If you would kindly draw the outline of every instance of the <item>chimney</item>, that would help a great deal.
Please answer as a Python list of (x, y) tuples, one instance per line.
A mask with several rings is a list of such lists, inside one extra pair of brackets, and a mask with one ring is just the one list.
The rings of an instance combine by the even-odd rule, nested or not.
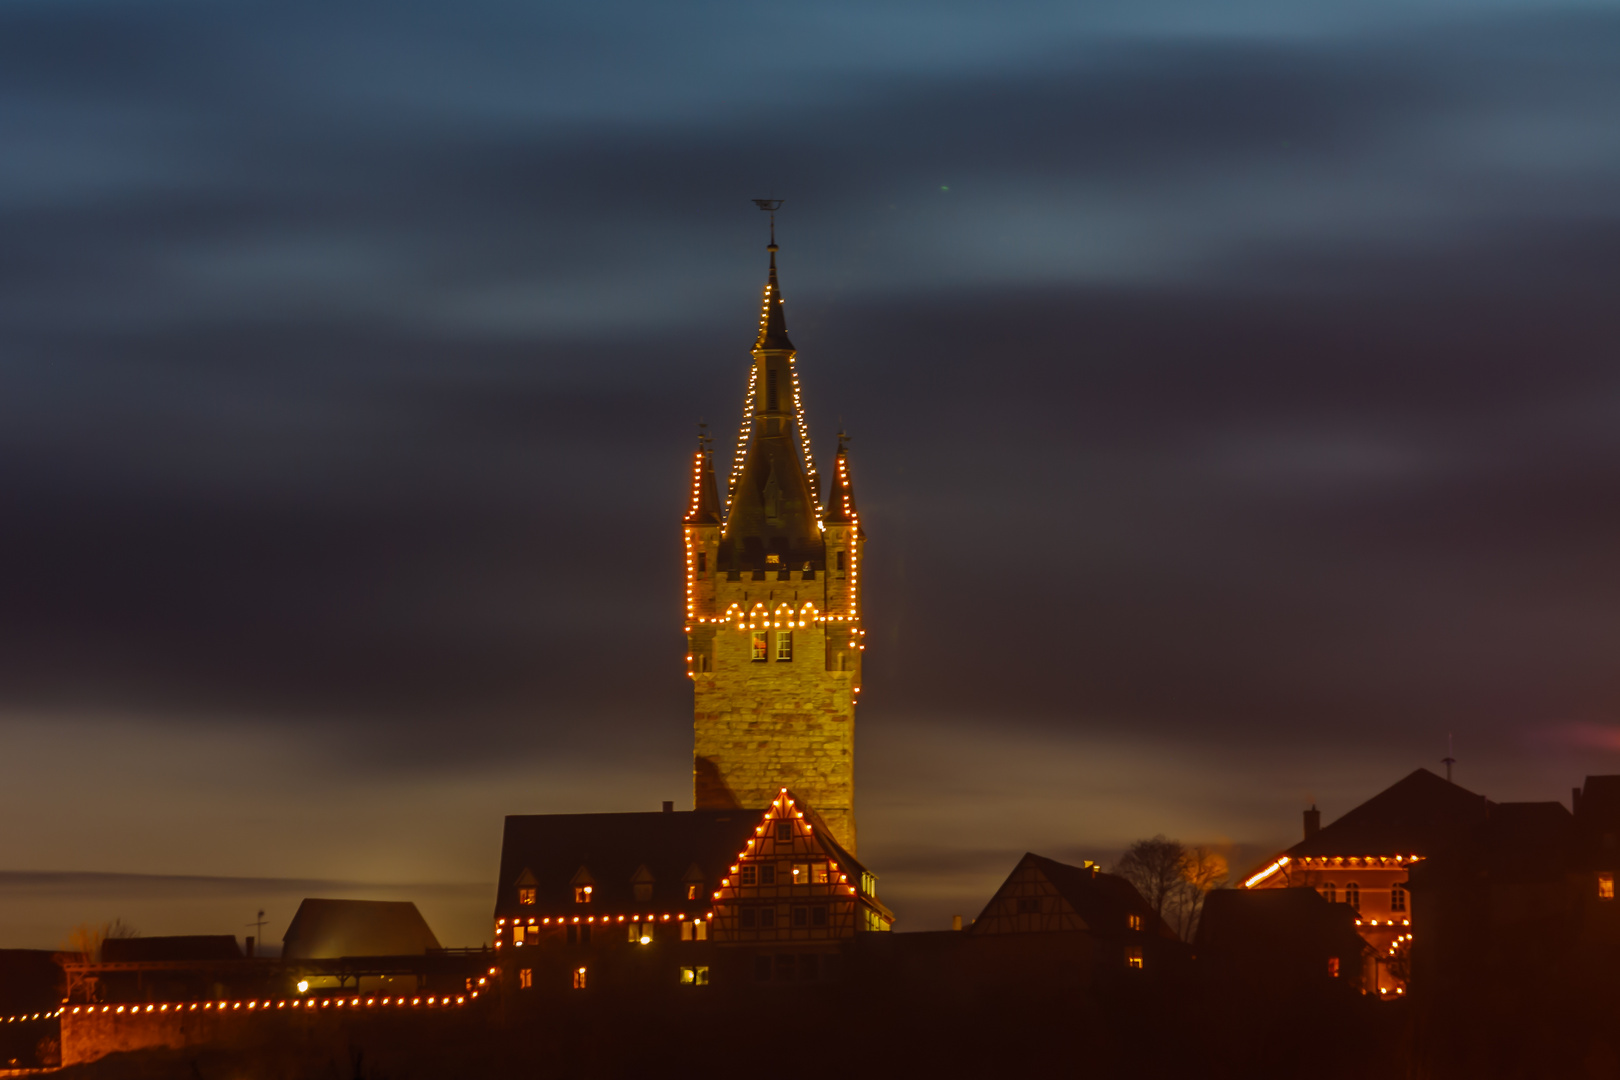
[(963, 931), (963, 918), (959, 915), (954, 915), (952, 918), (952, 931)]
[(664, 813), (674, 813), (674, 801), (664, 801), (662, 804), (662, 809)]
[(255, 955), (255, 940), (254, 936), (247, 936), (245, 940), (245, 954), (247, 958), (253, 958)]
[(1309, 840), (1320, 830), (1320, 812), (1314, 804), (1303, 812), (1303, 825), (1304, 839)]

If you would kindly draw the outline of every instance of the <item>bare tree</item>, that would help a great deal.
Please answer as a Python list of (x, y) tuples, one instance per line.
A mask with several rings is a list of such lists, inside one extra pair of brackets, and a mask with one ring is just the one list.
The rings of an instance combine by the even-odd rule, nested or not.
[(1161, 834), (1150, 839), (1135, 841), (1115, 865), (1113, 872), (1129, 880), (1148, 904), (1183, 940), (1190, 941), (1195, 933), (1206, 895), (1226, 882), (1229, 872), (1225, 856), (1201, 844), (1190, 848)]
[(139, 930), (116, 917), (112, 922), (97, 925), (93, 924), (79, 924), (70, 931), (66, 947), (68, 953), (78, 955), (83, 963), (95, 963), (101, 960), (102, 945), (106, 940), (134, 938), (140, 936)]
[(1131, 882), (1156, 914), (1163, 918), (1173, 902), (1182, 878), (1182, 867), (1186, 853), (1180, 842), (1167, 839), (1162, 833), (1150, 839), (1135, 841), (1115, 865), (1113, 872)]

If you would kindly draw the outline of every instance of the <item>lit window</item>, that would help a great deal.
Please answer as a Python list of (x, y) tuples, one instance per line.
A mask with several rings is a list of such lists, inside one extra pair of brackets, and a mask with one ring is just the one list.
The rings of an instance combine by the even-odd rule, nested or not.
[(1142, 950), (1140, 947), (1132, 946), (1125, 949), (1125, 960), (1127, 968), (1142, 969), (1144, 965)]
[(518, 894), (520, 905), (531, 905), (535, 904), (536, 892), (535, 888), (520, 888)]
[(776, 865), (768, 863), (759, 865), (759, 884), (762, 886), (774, 886), (776, 883)]
[(526, 928), (522, 926), (513, 926), (513, 943), (520, 946), (525, 943), (525, 932)]
[(776, 637), (776, 648), (775, 659), (779, 662), (792, 661), (792, 631), (778, 631)]
[(1321, 896), (1330, 903), (1337, 902), (1337, 891), (1335, 883), (1330, 882), (1323, 885), (1321, 889)]
[(1340, 976), (1340, 961), (1338, 957), (1330, 957), (1328, 961), (1328, 970), (1330, 977), (1337, 978)]
[(1598, 885), (1598, 895), (1600, 899), (1609, 900), (1615, 899), (1614, 874), (1610, 872), (1602, 872), (1597, 875)]
[(1350, 905), (1353, 909), (1359, 912), (1360, 894), (1359, 885), (1353, 881), (1345, 886), (1345, 902)]
[(701, 899), (701, 892), (703, 887), (701, 883), (688, 883), (686, 898), (690, 900)]
[(654, 940), (656, 924), (652, 922), (641, 923), (633, 922), (627, 924), (628, 934), (628, 942), (632, 944), (650, 944)]
[(752, 660), (756, 662), (765, 662), (768, 658), (768, 634), (764, 632), (754, 632), (752, 642)]
[(775, 831), (775, 839), (779, 842), (783, 842), (792, 841), (794, 834), (793, 824), (791, 820), (782, 819), (776, 822)]
[(533, 984), (532, 975), (532, 969), (520, 969), (519, 974), (520, 989), (531, 989)]
[(1140, 931), (1143, 926), (1143, 921), (1141, 915), (1133, 913), (1127, 915), (1127, 921), (1128, 929), (1135, 931)]
[(827, 862), (816, 862), (811, 865), (810, 878), (811, 884), (827, 884), (830, 880)]
[(1390, 909), (1394, 912), (1403, 912), (1407, 910), (1407, 901), (1406, 890), (1402, 887), (1398, 885), (1392, 887)]
[(792, 865), (792, 884), (807, 884), (810, 880), (810, 868), (808, 863), (797, 863)]
[(574, 970), (572, 980), (572, 988), (576, 990), (582, 990), (587, 988), (587, 968), (582, 966)]
[(709, 968), (705, 966), (695, 966), (693, 967), (682, 967), (680, 981), (682, 986), (709, 986)]
[(576, 903), (590, 903), (592, 900), (593, 886), (587, 885), (574, 887), (574, 898)]
[(779, 554), (772, 553), (766, 555), (766, 563), (768, 566), (779, 567), (781, 562)]
[(757, 867), (754, 865), (743, 865), (740, 871), (740, 884), (744, 886), (753, 886), (757, 884)]
[(681, 941), (702, 941), (707, 939), (707, 922), (703, 920), (689, 920), (681, 922)]

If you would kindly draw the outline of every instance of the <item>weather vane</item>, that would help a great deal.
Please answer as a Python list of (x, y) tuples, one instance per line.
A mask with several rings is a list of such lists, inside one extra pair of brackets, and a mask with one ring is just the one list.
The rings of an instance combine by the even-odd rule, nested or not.
[(774, 236), (774, 212), (780, 208), (785, 200), (777, 199), (752, 199), (758, 209), (770, 213), (770, 250), (774, 251), (776, 247)]

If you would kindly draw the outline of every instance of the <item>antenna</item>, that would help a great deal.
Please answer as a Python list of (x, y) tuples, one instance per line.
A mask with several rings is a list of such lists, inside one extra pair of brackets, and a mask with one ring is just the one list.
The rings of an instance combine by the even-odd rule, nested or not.
[(1448, 732), (1448, 741), (1447, 756), (1441, 760), (1446, 767), (1446, 778), (1448, 782), (1452, 782), (1452, 770), (1456, 760), (1453, 755), (1453, 736)]
[(774, 214), (783, 204), (785, 200), (777, 199), (752, 199), (758, 209), (770, 213), (770, 243), (768, 250), (773, 251), (777, 250), (774, 234)]

